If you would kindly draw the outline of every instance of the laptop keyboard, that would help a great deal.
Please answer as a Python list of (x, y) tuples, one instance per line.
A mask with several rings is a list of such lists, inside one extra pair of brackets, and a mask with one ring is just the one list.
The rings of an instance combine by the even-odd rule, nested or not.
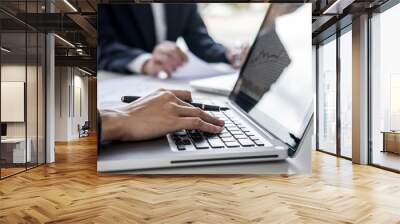
[(212, 115), (219, 118), (219, 119), (224, 120), (225, 124), (224, 130), (221, 133), (217, 134), (206, 133), (198, 130), (182, 130), (171, 134), (171, 137), (176, 146), (179, 151), (184, 151), (189, 148), (193, 148), (197, 150), (211, 149), (232, 148), (241, 148), (254, 147), (271, 146), (271, 144), (263, 138), (262, 138), (254, 131), (250, 129), (245, 125), (237, 118), (232, 111), (222, 111), (218, 112), (208, 112)]

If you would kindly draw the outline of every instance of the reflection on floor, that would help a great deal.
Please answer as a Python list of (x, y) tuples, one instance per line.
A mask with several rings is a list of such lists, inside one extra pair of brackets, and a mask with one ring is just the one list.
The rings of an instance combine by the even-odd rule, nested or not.
[(5, 163), (4, 160), (2, 161), (0, 161), (0, 177), (3, 178), (19, 173), (23, 171), (30, 170), (28, 169), (34, 168), (42, 164), (37, 164), (36, 162), (20, 163)]
[(352, 158), (352, 150), (351, 146), (349, 147), (342, 147), (341, 150), (341, 155), (348, 158)]
[(386, 167), (400, 171), (400, 155), (398, 154), (393, 153), (389, 152), (382, 152), (377, 150), (375, 151), (374, 151), (372, 159), (373, 159), (373, 164), (374, 164)]
[(1, 168), (1, 178), (3, 178), (17, 173), (21, 172), (25, 170), (25, 167), (21, 168)]
[(37, 166), (39, 165), (35, 163), (28, 163), (26, 164), (1, 164), (0, 177), (3, 178), (16, 174), (23, 171), (28, 170)]

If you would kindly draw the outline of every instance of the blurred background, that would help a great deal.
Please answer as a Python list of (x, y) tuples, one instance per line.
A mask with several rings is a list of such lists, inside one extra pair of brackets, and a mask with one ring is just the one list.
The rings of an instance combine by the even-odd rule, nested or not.
[(234, 46), (241, 43), (251, 43), (254, 39), (265, 15), (269, 4), (265, 3), (223, 3), (219, 4), (209, 3), (199, 3), (199, 10), (205, 22), (209, 32), (213, 38), (227, 46)]

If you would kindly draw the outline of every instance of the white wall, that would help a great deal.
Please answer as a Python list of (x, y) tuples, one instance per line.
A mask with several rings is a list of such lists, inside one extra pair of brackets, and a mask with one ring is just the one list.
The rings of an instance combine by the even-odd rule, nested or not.
[[(25, 138), (26, 135), (30, 144), (32, 158), (34, 158), (32, 161), (36, 162), (36, 158), (38, 158), (40, 163), (44, 163), (45, 155), (44, 157), (45, 143), (45, 127), (44, 102), (45, 98), (44, 81), (44, 76), (41, 66), (34, 66), (28, 65), (26, 68), (25, 64), (3, 64), (1, 67), (1, 82), (24, 82), (26, 86), (26, 107), (24, 102), (22, 108), (19, 108), (24, 115), (26, 111), (26, 120), (19, 122), (6, 122), (7, 126), (7, 138)], [(1, 107), (2, 112), (16, 113), (16, 111), (6, 111), (12, 108)], [(7, 95), (2, 95), (2, 98), (8, 98)]]
[(78, 125), (83, 125), (88, 119), (88, 78), (84, 76), (79, 70), (71, 67), (56, 67), (56, 83), (55, 106), (55, 114), (56, 124), (55, 141), (67, 141), (79, 138)]
[[(25, 82), (25, 76), (26, 70), (25, 72), (26, 67), (21, 65), (2, 65), (1, 68), (1, 81), (16, 81)], [(7, 123), (7, 137), (25, 137), (25, 123), (23, 122), (10, 122), (12, 123)], [(1, 108), (1, 110), (6, 110), (6, 108)]]
[[(79, 116), (75, 116), (76, 118), (76, 120), (75, 127), (78, 123), (82, 125), (85, 121), (88, 121), (88, 78), (87, 76), (75, 75), (75, 80), (74, 85), (81, 90), (81, 99), (80, 97), (81, 104), (81, 113), (76, 109), (79, 109), (75, 107), (76, 113), (75, 111), (75, 115), (80, 115)], [(77, 90), (75, 87), (75, 91)], [(77, 94), (76, 91), (75, 94)]]
[[(10, 65), (2, 65), (1, 70), (1, 81), (5, 82), (10, 81), (26, 82), (25, 77), (26, 79), (26, 70), (28, 73), (28, 78), (29, 86), (36, 86), (36, 80), (34, 80), (29, 76), (32, 74), (36, 74), (36, 67), (32, 66), (18, 65), (17, 64), (13, 65), (9, 64)], [(27, 119), (29, 123), (27, 129), (34, 128), (32, 129), (36, 130), (36, 123), (37, 117), (36, 113), (32, 113), (32, 111), (36, 111), (37, 103), (36, 92), (36, 88), (27, 88), (27, 103), (31, 108), (27, 109)], [(25, 137), (25, 130), (26, 122), (7, 122), (7, 133), (8, 137)], [(1, 108), (1, 110), (5, 110), (8, 108)], [(30, 132), (28, 131), (28, 138)]]
[(56, 67), (55, 70), (55, 141), (67, 141), (69, 137), (68, 134), (69, 130), (68, 118), (69, 120), (69, 99), (68, 90), (70, 82), (69, 69), (66, 67)]

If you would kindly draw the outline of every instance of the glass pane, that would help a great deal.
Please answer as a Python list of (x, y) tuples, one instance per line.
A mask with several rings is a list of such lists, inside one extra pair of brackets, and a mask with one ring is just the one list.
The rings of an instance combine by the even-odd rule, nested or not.
[(38, 141), (37, 145), (38, 149), (38, 164), (42, 164), (45, 163), (45, 60), (46, 56), (45, 51), (45, 35), (40, 33), (38, 36), (38, 75), (37, 79), (38, 83)]
[(28, 160), (28, 168), (32, 167), (37, 165), (37, 159), (38, 155), (37, 152), (38, 148), (37, 146), (38, 118), (37, 120), (38, 112), (38, 90), (37, 86), (38, 76), (37, 78), (38, 69), (37, 65), (38, 61), (38, 52), (37, 45), (38, 37), (36, 32), (28, 32), (27, 35), (27, 41), (28, 47), (27, 54), (27, 83), (26, 81), (27, 91), (26, 99), (27, 105), (27, 134), (28, 150), (32, 151), (29, 155), (30, 157)]
[(321, 150), (333, 153), (336, 153), (336, 41), (335, 39), (323, 45), (320, 45), (318, 49), (318, 67), (319, 65), (318, 74), (318, 108), (319, 112), (318, 117), (318, 148)]
[(26, 33), (24, 32), (1, 32), (1, 46), (3, 50), (1, 50), (1, 121), (3, 125), (3, 128), (1, 144), (2, 177), (8, 176), (21, 171), (25, 170), (25, 163), (30, 157), (30, 150), (26, 151), (27, 142), (26, 137), (25, 101), (26, 81)]
[(400, 100), (400, 64), (398, 60), (398, 55), (400, 51), (400, 46), (398, 42), (400, 39), (400, 34), (398, 31), (398, 21), (400, 21), (400, 3), (392, 8), (380, 14), (374, 15), (371, 20), (372, 30), (372, 81), (371, 79), (372, 97), (371, 101), (372, 107), (371, 115), (372, 123), (372, 163), (393, 169), (400, 170)]
[[(38, 91), (38, 34), (35, 30), (27, 29), (27, 78), (26, 82), (27, 90), (26, 98), (27, 109), (27, 137), (28, 147), (27, 149), (31, 151), (29, 160), (27, 164), (28, 168), (32, 167), (37, 166), (38, 154)], [(27, 6), (26, 11), (31, 14), (38, 12), (38, 4), (36, 0), (31, 2), (27, 2)], [(37, 21), (31, 21), (39, 18), (35, 16), (29, 19), (32, 23), (37, 23)]]
[(341, 68), (340, 76), (341, 74), (340, 83), (340, 108), (341, 130), (341, 145), (340, 149), (343, 156), (351, 158), (352, 156), (352, 32), (350, 31), (340, 36), (340, 70)]

